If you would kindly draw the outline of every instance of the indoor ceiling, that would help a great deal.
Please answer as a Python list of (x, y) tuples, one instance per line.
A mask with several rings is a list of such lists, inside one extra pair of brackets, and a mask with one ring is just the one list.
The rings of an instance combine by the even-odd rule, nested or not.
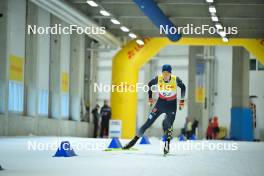
[[(127, 33), (120, 30), (120, 25), (115, 25), (110, 21), (111, 17), (102, 16), (99, 12), (101, 8), (103, 8), (110, 13), (121, 22), (121, 24), (127, 27), (134, 33), (139, 36), (145, 37), (148, 36), (160, 36), (159, 31), (145, 15), (139, 9), (133, 2), (132, 0), (93, 0), (101, 6), (99, 7), (92, 7), (86, 3), (86, 0), (66, 0), (70, 4), (81, 11), (99, 24), (106, 27), (111, 33), (118, 37), (127, 37)], [(264, 38), (264, 0), (215, 0), (214, 4), (216, 8), (220, 23), (226, 27), (238, 27), (238, 34), (227, 37), (238, 38), (236, 37), (245, 38)], [(205, 0), (157, 0), (158, 5), (169, 19), (173, 22), (175, 26), (180, 26), (184, 27), (188, 24), (194, 24), (194, 26), (209, 25), (214, 26), (208, 9), (209, 5)], [(198, 37), (209, 37), (209, 34), (205, 35), (187, 35), (185, 36)], [(219, 37), (217, 34), (212, 37)]]

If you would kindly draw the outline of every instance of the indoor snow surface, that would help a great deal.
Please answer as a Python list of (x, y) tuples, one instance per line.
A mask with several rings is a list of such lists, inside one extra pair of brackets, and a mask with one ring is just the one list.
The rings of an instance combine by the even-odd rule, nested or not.
[[(231, 141), (206, 141), (180, 142), (175, 140), (171, 143), (174, 147), (169, 155), (164, 158), (161, 145), (163, 144), (160, 139), (154, 138), (150, 139), (151, 144), (147, 145), (140, 145), (138, 144), (134, 147), (139, 150), (121, 151), (102, 151), (110, 144), (110, 139), (97, 139), (85, 138), (63, 137), (18, 137), (0, 138), (0, 164), (6, 170), (0, 171), (0, 176), (36, 176), (40, 175), (51, 176), (56, 176), (60, 175), (67, 176), (79, 176), (83, 175), (88, 176), (155, 176), (222, 176), (264, 176), (264, 143), (260, 142), (256, 143), (250, 142), (239, 142), (235, 143)], [(58, 143), (66, 140), (70, 142), (78, 156), (65, 158), (66, 157), (52, 157), (55, 153)], [(196, 149), (188, 150), (188, 147), (177, 148), (176, 146), (185, 145), (198, 145), (207, 144), (213, 145), (221, 143), (228, 149), (224, 151), (207, 149), (207, 150)], [(39, 147), (38, 150), (28, 149), (29, 143)], [(230, 145), (237, 145), (235, 150), (230, 150)], [(128, 140), (121, 140), (123, 146)], [(44, 146), (49, 147), (46, 151), (43, 146)]]

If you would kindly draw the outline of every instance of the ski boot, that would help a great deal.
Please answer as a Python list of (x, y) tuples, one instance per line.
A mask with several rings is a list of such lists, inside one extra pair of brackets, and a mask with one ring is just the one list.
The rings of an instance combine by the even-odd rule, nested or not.
[(164, 151), (162, 152), (164, 152), (164, 156), (166, 156), (169, 152), (170, 148), (169, 144), (170, 146), (170, 140), (166, 140), (165, 143), (164, 147)]
[(168, 128), (165, 133), (166, 139), (163, 152), (164, 152), (164, 156), (168, 154), (170, 149), (170, 141), (172, 137), (173, 128), (172, 130), (172, 128)]
[(140, 138), (137, 136), (135, 136), (129, 143), (125, 145), (122, 149), (127, 150), (134, 146), (138, 140)]

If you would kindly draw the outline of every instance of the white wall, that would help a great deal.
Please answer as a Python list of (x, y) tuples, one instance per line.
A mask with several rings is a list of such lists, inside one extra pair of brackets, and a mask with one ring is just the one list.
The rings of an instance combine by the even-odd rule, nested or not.
[(232, 47), (226, 46), (219, 46), (215, 47), (215, 55), (216, 59), (215, 66), (215, 93), (213, 110), (213, 114), (217, 116), (218, 116), (219, 120), (220, 126), (224, 126), (228, 128), (229, 129), (230, 128), (231, 114), (232, 98), (231, 94), (232, 84)]
[[(139, 129), (146, 120), (148, 116), (149, 110), (150, 112), (150, 107), (148, 105), (148, 93), (143, 91), (142, 89), (139, 89), (138, 96), (137, 114), (137, 129)], [(145, 64), (141, 69), (139, 73), (139, 77), (138, 82), (143, 84), (144, 85), (148, 84), (149, 80), (149, 75), (148, 75), (150, 67), (149, 68), (149, 64)]]

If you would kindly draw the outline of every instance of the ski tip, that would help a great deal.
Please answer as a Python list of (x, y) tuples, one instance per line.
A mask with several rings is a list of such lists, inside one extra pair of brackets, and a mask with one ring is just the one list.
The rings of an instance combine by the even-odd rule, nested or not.
[(108, 148), (103, 151), (122, 151), (124, 149), (120, 148)]
[(108, 148), (102, 151), (138, 151), (138, 149), (136, 148), (125, 149), (121, 148)]

